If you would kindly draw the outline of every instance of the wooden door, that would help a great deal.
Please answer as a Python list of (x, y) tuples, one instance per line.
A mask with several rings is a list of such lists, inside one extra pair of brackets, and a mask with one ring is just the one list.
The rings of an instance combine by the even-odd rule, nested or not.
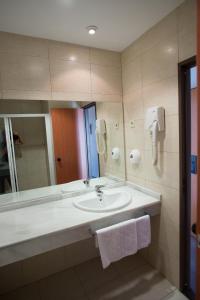
[(199, 239), (200, 235), (200, 0), (197, 0), (197, 98), (198, 96), (197, 104), (198, 120), (197, 131), (198, 137), (197, 135), (198, 141), (198, 146), (197, 144), (198, 150), (198, 158), (197, 177), (198, 186), (197, 189), (197, 235), (198, 239), (197, 258), (197, 268), (196, 289), (196, 300), (200, 300), (200, 243)]
[(79, 166), (77, 137), (76, 120), (76, 109), (55, 109), (51, 109), (52, 124), (53, 130), (54, 150), (56, 169), (57, 180), (57, 184), (67, 183), (68, 182), (79, 179)]

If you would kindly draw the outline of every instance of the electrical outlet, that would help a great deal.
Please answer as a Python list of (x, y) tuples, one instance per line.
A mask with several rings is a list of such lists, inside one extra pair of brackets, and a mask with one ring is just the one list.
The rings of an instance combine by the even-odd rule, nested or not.
[(135, 128), (135, 124), (134, 120), (132, 120), (129, 122), (130, 128)]

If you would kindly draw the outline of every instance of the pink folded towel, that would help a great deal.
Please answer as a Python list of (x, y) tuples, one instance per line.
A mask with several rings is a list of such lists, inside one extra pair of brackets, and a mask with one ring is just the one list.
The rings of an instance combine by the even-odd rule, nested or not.
[(147, 215), (136, 219), (133, 219), (116, 224), (96, 231), (97, 236), (97, 240), (100, 252), (103, 268), (108, 267), (111, 263), (119, 260), (124, 257), (135, 254), (138, 250), (146, 247), (150, 245), (151, 240), (151, 236), (150, 217)]
[(147, 215), (136, 219), (137, 237), (137, 248), (138, 250), (143, 248), (148, 247), (151, 242), (151, 232), (150, 217), (151, 216)]
[(136, 218), (131, 220), (125, 221), (106, 228), (101, 229), (96, 232), (102, 263), (104, 269), (109, 266), (111, 262), (117, 261), (124, 257), (131, 255), (137, 252), (137, 237)]

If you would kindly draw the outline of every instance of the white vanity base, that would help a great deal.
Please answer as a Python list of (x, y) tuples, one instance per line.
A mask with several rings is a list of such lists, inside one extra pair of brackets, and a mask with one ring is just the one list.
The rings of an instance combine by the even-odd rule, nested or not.
[(132, 198), (132, 202), (127, 206), (119, 210), (105, 213), (86, 212), (74, 207), (73, 202), (74, 198), (68, 198), (11, 210), (0, 213), (0, 266), (2, 266), (34, 256), (60, 247), (65, 246), (90, 237), (92, 232), (99, 228), (101, 228), (132, 218), (140, 216), (144, 214), (157, 215), (160, 211), (161, 195), (134, 185), (127, 185), (129, 186), (118, 187), (114, 189), (118, 190), (131, 192)]

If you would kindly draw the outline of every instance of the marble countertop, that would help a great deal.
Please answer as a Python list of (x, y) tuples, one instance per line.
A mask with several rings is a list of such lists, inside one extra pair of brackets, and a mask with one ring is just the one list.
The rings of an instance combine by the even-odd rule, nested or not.
[(41, 204), (32, 205), (30, 206), (7, 211), (0, 213), (0, 249), (26, 241), (64, 230), (69, 230), (81, 227), (87, 224), (91, 224), (96, 221), (105, 219), (127, 212), (134, 211), (155, 205), (160, 203), (160, 199), (159, 194), (156, 196), (152, 194), (145, 193), (129, 186), (116, 187), (115, 190), (119, 190), (130, 191), (132, 196), (132, 202), (127, 206), (119, 210), (104, 213), (88, 212), (80, 210), (73, 205), (73, 198), (66, 198), (61, 200), (53, 201)]
[[(77, 180), (72, 182), (56, 185), (49, 186), (38, 188), (22, 191), (4, 194), (0, 195), (0, 211), (4, 210), (4, 207), (9, 207), (10, 205), (12, 209), (16, 203), (16, 208), (19, 204), (24, 202), (25, 204), (28, 202), (33, 201), (41, 202), (43, 199), (45, 203), (53, 199), (57, 200), (62, 199), (63, 195), (64, 194), (68, 195), (76, 193), (71, 191), (87, 192), (86, 191), (89, 188), (86, 189), (83, 183), (83, 180)], [(124, 181), (119, 179), (115, 180), (111, 177), (102, 177), (98, 178), (90, 179), (91, 189), (94, 188), (95, 184), (116, 184)]]

